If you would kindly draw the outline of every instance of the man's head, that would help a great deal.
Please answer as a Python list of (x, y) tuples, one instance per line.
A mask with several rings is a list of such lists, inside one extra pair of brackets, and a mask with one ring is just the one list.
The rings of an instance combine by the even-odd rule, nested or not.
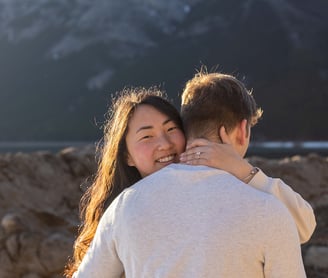
[(220, 127), (224, 126), (228, 134), (231, 138), (234, 146), (243, 157), (248, 147), (250, 132), (250, 127), (255, 125), (262, 114), (262, 110), (258, 108), (254, 99), (250, 91), (245, 88), (244, 84), (233, 76), (219, 73), (208, 73), (201, 71), (188, 81), (182, 95), (182, 101), (181, 112), (187, 139), (203, 137), (213, 141), (220, 142), (220, 138), (219, 133)]

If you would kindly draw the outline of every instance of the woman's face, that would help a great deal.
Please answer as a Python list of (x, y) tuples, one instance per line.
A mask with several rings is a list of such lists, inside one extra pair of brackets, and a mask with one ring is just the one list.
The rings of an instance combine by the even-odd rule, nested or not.
[(146, 176), (153, 173), (170, 164), (179, 162), (179, 155), (184, 151), (185, 145), (185, 138), (182, 131), (175, 122), (167, 116), (149, 105), (140, 105), (135, 111), (128, 124), (128, 130), (126, 138), (126, 143), (128, 151), (128, 165), (136, 167), (140, 173), (142, 177)]

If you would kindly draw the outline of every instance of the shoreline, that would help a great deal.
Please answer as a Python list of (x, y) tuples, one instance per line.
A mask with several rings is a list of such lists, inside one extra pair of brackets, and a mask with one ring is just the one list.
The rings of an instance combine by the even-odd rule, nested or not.
[[(4, 268), (0, 267), (0, 277), (14, 278), (29, 275), (36, 277), (48, 277), (62, 273), (67, 257), (71, 254), (79, 223), (78, 211), (82, 193), (90, 184), (97, 167), (95, 156), (95, 145), (89, 144), (77, 147), (67, 147), (56, 153), (42, 151), (27, 153), (14, 153), (0, 154), (0, 223), (0, 260), (6, 263)], [(317, 227), (310, 241), (302, 246), (304, 264), (309, 278), (323, 277), (328, 271), (328, 256), (321, 254), (328, 254), (328, 239), (327, 235), (328, 223), (327, 213), (328, 207), (328, 157), (312, 154), (305, 156), (286, 157), (282, 159), (269, 159), (257, 156), (252, 156), (248, 158), (250, 162), (263, 170), (268, 176), (281, 178), (305, 199), (310, 203), (314, 210), (317, 221)]]
[[(294, 156), (296, 155), (305, 156), (314, 153), (323, 156), (328, 156), (328, 141), (267, 141), (263, 142), (251, 142), (246, 157), (257, 156), (270, 159), (276, 159)], [(25, 153), (40, 152), (47, 152), (56, 153), (67, 148), (75, 148), (96, 147), (99, 141), (21, 141), (0, 141), (0, 154), (21, 152)]]

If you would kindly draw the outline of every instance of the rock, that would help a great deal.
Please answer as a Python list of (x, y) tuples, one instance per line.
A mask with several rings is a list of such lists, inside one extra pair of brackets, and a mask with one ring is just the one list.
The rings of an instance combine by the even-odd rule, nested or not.
[(63, 272), (65, 264), (67, 262), (67, 258), (71, 255), (71, 251), (73, 247), (73, 238), (69, 238), (62, 234), (58, 233), (54, 233), (48, 237), (41, 243), (40, 250), (40, 260), (42, 265), (46, 268), (48, 272), (53, 273)]
[[(78, 212), (79, 201), (83, 192), (80, 185), (89, 185), (96, 170), (95, 148), (91, 146), (86, 148), (69, 148), (53, 154), (48, 152), (0, 154), (0, 217), (1, 221), (0, 230), (0, 278), (37, 278), (41, 277), (54, 278), (61, 278), (63, 270), (68, 258), (72, 253), (73, 245), (79, 223)], [(302, 247), (305, 265), (309, 278), (325, 277), (328, 267), (327, 261), (328, 235), (327, 201), (328, 197), (328, 158), (316, 155), (298, 156), (282, 159), (268, 159), (257, 157), (250, 157), (249, 161), (260, 168), (271, 177), (280, 177), (296, 191), (312, 204), (317, 218), (317, 227), (310, 241)]]
[(0, 154), (0, 238), (0, 278), (20, 278), (26, 275), (37, 277), (62, 277), (62, 273), (68, 257), (71, 253), (79, 222), (78, 215), (78, 207), (82, 192), (80, 187), (94, 172), (96, 168), (94, 151), (94, 147), (64, 150), (58, 153), (41, 152), (29, 153), (14, 153)]
[(16, 276), (14, 274), (14, 269), (10, 258), (5, 250), (0, 250), (0, 277), (3, 278), (16, 278)]
[(3, 247), (6, 239), (6, 235), (7, 236), (5, 231), (0, 225), (0, 251)]
[(8, 213), (3, 217), (1, 221), (1, 225), (6, 233), (10, 234), (13, 233), (18, 232), (24, 229), (24, 226), (21, 219), (19, 215), (15, 213)]
[(59, 156), (68, 164), (73, 175), (77, 177), (83, 176), (85, 173), (90, 171), (94, 172), (96, 171), (95, 156), (93, 155), (95, 150), (94, 146), (87, 146), (87, 147), (81, 150), (72, 147), (64, 149), (63, 150), (59, 152)]
[(312, 154), (307, 156), (297, 156), (280, 159), (270, 159), (272, 160), (257, 157), (253, 157), (249, 159), (250, 162), (259, 167), (268, 175), (274, 177), (278, 177), (282, 179), (296, 191), (301, 194), (303, 198), (307, 200), (315, 208), (319, 207), (325, 204), (328, 196), (328, 162), (327, 158)]
[(30, 275), (37, 275), (46, 274), (47, 271), (40, 261), (40, 256), (39, 252), (40, 248), (40, 243), (44, 237), (40, 233), (30, 232), (24, 232), (19, 235), (18, 241), (20, 246), (19, 262), (21, 262), (19, 265), (23, 273), (30, 273)]
[(316, 268), (328, 268), (328, 246), (312, 246), (307, 250), (306, 255), (304, 261), (306, 262), (304, 262), (306, 266), (310, 266)]
[(41, 276), (35, 273), (30, 273), (23, 275), (22, 278), (43, 278)]
[(6, 248), (11, 259), (16, 260), (18, 259), (19, 251), (19, 245), (17, 235), (11, 235), (6, 241)]

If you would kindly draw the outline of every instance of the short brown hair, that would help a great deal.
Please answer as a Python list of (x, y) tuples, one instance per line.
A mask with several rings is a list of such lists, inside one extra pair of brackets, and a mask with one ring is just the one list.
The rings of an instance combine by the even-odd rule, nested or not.
[(255, 125), (262, 114), (262, 110), (258, 108), (251, 91), (247, 90), (244, 84), (232, 75), (217, 73), (209, 73), (202, 71), (195, 75), (192, 79), (187, 82), (182, 95), (181, 115), (184, 124), (185, 132), (187, 137), (206, 137), (223, 125), (229, 133), (241, 120), (246, 119), (251, 126)]

